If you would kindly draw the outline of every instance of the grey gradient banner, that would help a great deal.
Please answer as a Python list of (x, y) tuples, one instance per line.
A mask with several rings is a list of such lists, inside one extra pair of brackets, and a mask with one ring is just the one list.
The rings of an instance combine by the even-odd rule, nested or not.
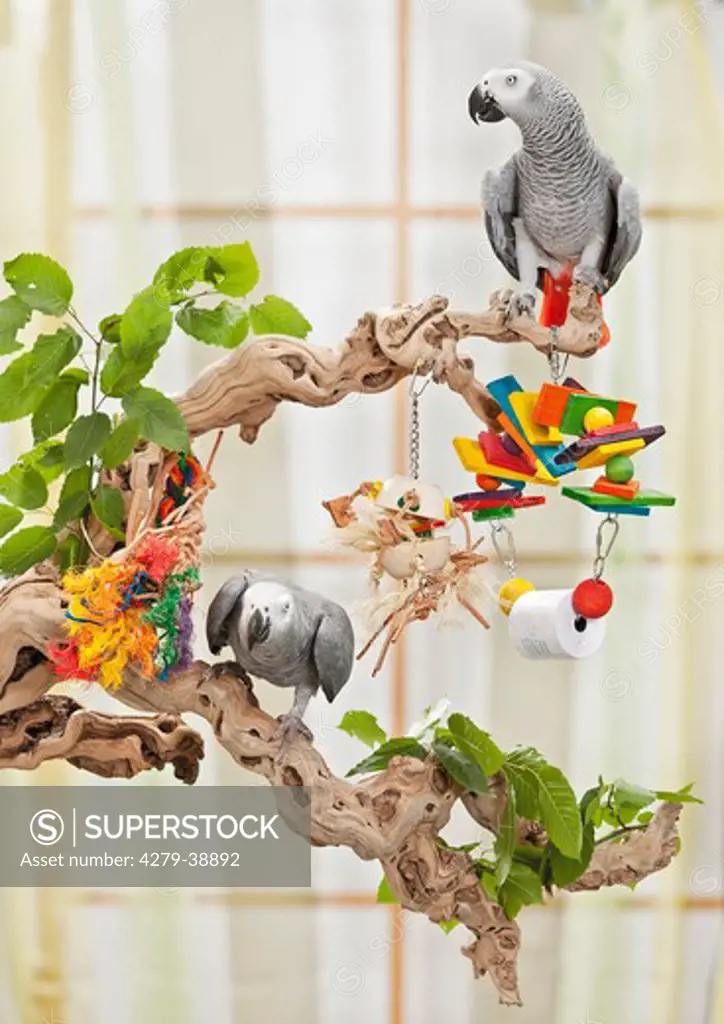
[(50, 886), (117, 887), (307, 887), (311, 884), (310, 797), (308, 789), (257, 787), (136, 787), (110, 785), (87, 787), (0, 787), (0, 887)]

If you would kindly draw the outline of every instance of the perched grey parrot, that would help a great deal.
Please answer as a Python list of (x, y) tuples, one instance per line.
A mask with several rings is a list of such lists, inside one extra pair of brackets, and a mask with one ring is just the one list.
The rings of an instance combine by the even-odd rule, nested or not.
[[(471, 91), (468, 104), (470, 115), (475, 122), (496, 122), (508, 117), (520, 128), (523, 145), (498, 172), (488, 170), (483, 181), (482, 198), (486, 230), (495, 254), (513, 277), (522, 283), (522, 292), (513, 299), (514, 312), (533, 312), (537, 286), (546, 292), (541, 320), (546, 326), (565, 321), (572, 268), (572, 279), (595, 288), (600, 296), (613, 286), (640, 246), (641, 228), (638, 193), (607, 156), (600, 152), (589, 132), (581, 105), (568, 87), (548, 70), (529, 61), (490, 70)], [(554, 285), (567, 292), (561, 320), (560, 297), (556, 302)]]
[(295, 731), (311, 736), (302, 719), (310, 699), (321, 687), (328, 701), (332, 702), (350, 677), (354, 661), (354, 633), (349, 617), (341, 606), (322, 596), (263, 573), (247, 570), (228, 580), (215, 595), (207, 616), (207, 640), (212, 654), (217, 654), (227, 645), (231, 646), (242, 673), (261, 678), (277, 686), (294, 688), (295, 694), (291, 713), (282, 717), (280, 730), (284, 744)]

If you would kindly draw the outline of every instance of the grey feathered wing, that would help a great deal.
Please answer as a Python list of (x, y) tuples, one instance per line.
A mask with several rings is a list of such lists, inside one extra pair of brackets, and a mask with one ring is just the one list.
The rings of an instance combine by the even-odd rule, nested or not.
[(602, 261), (601, 272), (605, 279), (608, 289), (612, 287), (617, 281), (628, 262), (634, 257), (640, 245), (642, 234), (639, 199), (638, 192), (631, 182), (613, 168), (609, 178), (609, 185), (613, 206), (613, 213), (607, 247)]
[(325, 602), (322, 611), (322, 615), (313, 642), (313, 657), (320, 683), (327, 700), (331, 702), (350, 678), (354, 662), (354, 633), (349, 617), (341, 607), (331, 602)]
[(518, 215), (518, 199), (519, 187), (516, 156), (514, 154), (498, 172), (490, 170), (486, 173), (482, 186), (482, 198), (485, 226), (490, 243), (498, 259), (516, 280), (520, 280), (516, 244), (514, 222)]
[(252, 572), (245, 572), (229, 579), (219, 590), (213, 599), (208, 612), (206, 622), (206, 629), (208, 646), (214, 655), (218, 654), (230, 642), (229, 631), (230, 620), (234, 612), (240, 609), (244, 594), (256, 577)]

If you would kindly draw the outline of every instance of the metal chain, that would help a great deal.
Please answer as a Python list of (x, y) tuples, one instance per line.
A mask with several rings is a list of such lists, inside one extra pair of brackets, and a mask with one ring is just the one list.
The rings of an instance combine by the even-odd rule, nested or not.
[(417, 367), (412, 376), (409, 391), (411, 400), (409, 434), (409, 475), (415, 480), (419, 480), (421, 441), (421, 436), (419, 400), (430, 382), (430, 377), (426, 378), (418, 388), (418, 372)]
[(517, 554), (514, 537), (511, 531), (505, 523), (494, 520), (491, 524), (491, 541), (496, 554), (506, 568), (511, 579), (516, 575), (517, 567)]
[(550, 327), (551, 341), (551, 347), (548, 357), (549, 366), (552, 380), (554, 384), (560, 384), (564, 377), (566, 372), (570, 356), (570, 354), (563, 354), (559, 352), (557, 348), (559, 332), (558, 326), (554, 325)]
[(599, 524), (596, 535), (596, 555), (593, 565), (593, 579), (598, 581), (603, 574), (606, 562), (612, 550), (620, 529), (619, 517), (609, 513)]

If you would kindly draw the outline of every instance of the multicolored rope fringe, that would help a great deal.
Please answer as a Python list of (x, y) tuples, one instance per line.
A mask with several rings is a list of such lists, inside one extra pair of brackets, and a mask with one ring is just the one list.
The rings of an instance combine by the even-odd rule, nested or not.
[(191, 658), (191, 593), (199, 586), (199, 572), (194, 566), (175, 572), (181, 556), (180, 547), (169, 538), (151, 534), (132, 547), (124, 560), (119, 562), (108, 559), (79, 573), (70, 572), (63, 578), (63, 586), (70, 599), (66, 614), (69, 643), (50, 645), (48, 653), (59, 679), (95, 679), (107, 689), (120, 687), (126, 667), (133, 666), (145, 675), (166, 679), (171, 669), (189, 665)]

